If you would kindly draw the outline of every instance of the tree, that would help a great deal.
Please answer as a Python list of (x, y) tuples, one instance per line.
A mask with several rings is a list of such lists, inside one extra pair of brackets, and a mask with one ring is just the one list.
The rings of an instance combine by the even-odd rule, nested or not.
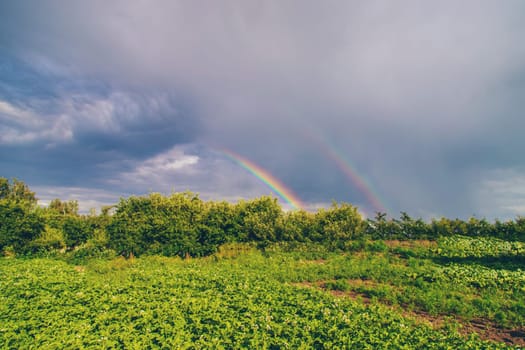
[(35, 195), (24, 182), (16, 179), (16, 178), (12, 180), (11, 184), (8, 179), (2, 177), (0, 180), (0, 200), (8, 201), (16, 203), (32, 208), (36, 205), (37, 201)]
[(202, 221), (199, 227), (199, 242), (203, 247), (206, 254), (215, 252), (219, 245), (227, 242), (231, 242), (235, 241), (239, 230), (240, 224), (233, 205), (226, 202), (208, 202), (204, 204), (204, 209), (205, 207)]
[(31, 240), (40, 235), (44, 228), (44, 220), (34, 210), (37, 200), (34, 192), (30, 191), (27, 185), (21, 181), (14, 179), (11, 184), (7, 178), (0, 178), (0, 250), (4, 250), (8, 247), (12, 247), (15, 251), (20, 252), (24, 250), (26, 246)]
[(312, 241), (320, 241), (322, 237), (319, 233), (318, 228), (316, 224), (315, 215), (304, 210), (299, 210), (295, 211), (290, 211), (283, 214), (280, 218), (277, 229), (277, 241), (303, 242)]
[(432, 236), (430, 226), (425, 223), (421, 218), (415, 220), (410, 217), (406, 212), (401, 212), (401, 217), (399, 223), (401, 230), (401, 239), (421, 239), (428, 238)]
[(240, 229), (246, 234), (246, 241), (269, 242), (276, 241), (276, 230), (279, 218), (282, 214), (282, 210), (278, 203), (276, 198), (269, 196), (263, 196), (263, 197), (246, 202), (242, 202), (238, 204), (238, 211), (241, 219), (242, 225)]
[(323, 240), (331, 246), (340, 248), (344, 247), (344, 243), (349, 240), (358, 238), (362, 236), (364, 229), (363, 219), (355, 206), (345, 203), (340, 204), (333, 202), (332, 207), (327, 210), (322, 209), (316, 213), (316, 219), (323, 235)]
[(65, 218), (63, 225), (63, 230), (65, 241), (67, 247), (72, 248), (78, 246), (83, 243), (87, 242), (87, 240), (93, 236), (93, 230), (90, 226), (88, 221), (84, 218), (79, 216), (74, 216), (70, 215)]
[(77, 200), (63, 201), (59, 199), (53, 199), (50, 203), (48, 207), (49, 210), (64, 215), (78, 215), (78, 211), (79, 207), (78, 202)]
[(8, 203), (4, 202), (0, 204), (0, 250), (3, 250), (7, 247), (11, 246), (17, 252), (22, 252), (27, 244), (33, 239), (39, 236), (44, 229), (44, 220), (34, 213), (27, 212), (25, 208), (15, 203)]
[(204, 217), (204, 203), (194, 194), (188, 192), (173, 194), (169, 198), (156, 193), (141, 197), (131, 197), (120, 201), (110, 223), (107, 228), (109, 237), (110, 246), (118, 252), (127, 256), (131, 254), (136, 255), (147, 253), (184, 256), (188, 254), (193, 255), (203, 255), (205, 250), (199, 239), (199, 235), (202, 233)]
[(374, 239), (386, 239), (391, 237), (390, 226), (387, 220), (387, 214), (380, 212), (376, 212), (374, 219), (367, 219), (367, 223), (366, 232), (368, 235)]

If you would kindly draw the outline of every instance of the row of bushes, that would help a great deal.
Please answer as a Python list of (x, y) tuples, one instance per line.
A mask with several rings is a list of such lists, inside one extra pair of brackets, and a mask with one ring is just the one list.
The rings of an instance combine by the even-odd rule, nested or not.
[(205, 256), (214, 253), (220, 245), (230, 242), (254, 242), (263, 247), (273, 242), (311, 242), (324, 245), (329, 249), (348, 249), (354, 240), (363, 238), (372, 239), (434, 239), (448, 235), (491, 236), (511, 240), (525, 241), (525, 218), (502, 222), (498, 221), (491, 223), (483, 219), (471, 218), (467, 221), (442, 218), (428, 222), (412, 218), (403, 212), (399, 219), (387, 219), (386, 214), (378, 213), (375, 218), (364, 219), (353, 205), (334, 203), (330, 209), (322, 209), (314, 213), (301, 210), (284, 212), (275, 198), (268, 196), (236, 203), (204, 201), (192, 193), (178, 193), (167, 196), (157, 194), (121, 199), (111, 215), (107, 207), (98, 215), (79, 215), (76, 201), (64, 202), (55, 199), (47, 208), (37, 207), (30, 195), (17, 200), (0, 194), (0, 251), (22, 254), (32, 254), (47, 251), (74, 250), (80, 247), (86, 251), (98, 252), (109, 249), (126, 256), (148, 254)]

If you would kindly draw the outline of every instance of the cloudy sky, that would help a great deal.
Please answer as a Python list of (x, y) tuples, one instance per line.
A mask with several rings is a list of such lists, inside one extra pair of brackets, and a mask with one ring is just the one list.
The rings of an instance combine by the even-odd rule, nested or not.
[(468, 1), (167, 1), (36, 1), (20, 0), (0, 3), (0, 176), (25, 180), (45, 205), (51, 198), (78, 199), (82, 210), (118, 202), (118, 198), (154, 192), (168, 193), (189, 190), (207, 199), (232, 201), (277, 193), (226, 154), (238, 154), (269, 173), (309, 208), (329, 205), (332, 200), (354, 203), (366, 214), (382, 209), (397, 217), (400, 211), (425, 218), (441, 216), (464, 218), (470, 216), (506, 219), (525, 214), (525, 2), (520, 0)]

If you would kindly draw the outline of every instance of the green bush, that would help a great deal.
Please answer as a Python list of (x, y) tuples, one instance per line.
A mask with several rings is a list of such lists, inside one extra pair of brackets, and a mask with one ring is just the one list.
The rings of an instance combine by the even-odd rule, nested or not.
[(27, 245), (26, 252), (32, 254), (44, 252), (56, 251), (64, 249), (66, 246), (64, 239), (63, 232), (60, 230), (46, 225), (44, 230), (39, 237), (31, 241)]
[(3, 251), (7, 247), (11, 247), (16, 252), (24, 252), (27, 247), (28, 243), (41, 234), (45, 227), (43, 219), (25, 205), (9, 201), (0, 201), (0, 251)]

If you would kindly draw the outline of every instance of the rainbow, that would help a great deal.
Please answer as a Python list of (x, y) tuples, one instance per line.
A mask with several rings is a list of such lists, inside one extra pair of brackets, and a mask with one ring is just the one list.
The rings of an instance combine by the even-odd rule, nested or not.
[(238, 154), (226, 149), (221, 149), (221, 152), (230, 159), (241, 166), (267, 185), (287, 203), (295, 209), (301, 209), (305, 206), (300, 199), (289, 189), (271, 174), (251, 161)]
[(375, 211), (385, 213), (387, 210), (380, 197), (369, 182), (362, 176), (360, 176), (356, 169), (348, 159), (338, 150), (336, 146), (331, 143), (317, 134), (309, 133), (309, 138), (314, 140), (318, 145), (323, 154), (333, 161), (345, 175), (359, 190), (363, 194), (364, 194), (367, 200), (373, 207)]

